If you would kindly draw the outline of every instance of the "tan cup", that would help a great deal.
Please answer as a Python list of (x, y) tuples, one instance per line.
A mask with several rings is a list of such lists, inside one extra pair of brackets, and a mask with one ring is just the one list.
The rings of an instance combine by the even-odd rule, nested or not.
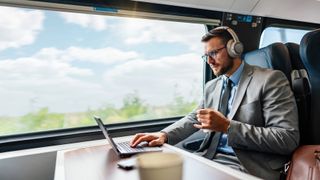
[(173, 153), (164, 153), (159, 152), (155, 153), (148, 153), (142, 154), (137, 157), (137, 162), (140, 179), (141, 180), (182, 180), (182, 176), (183, 160), (181, 156), (177, 154)]

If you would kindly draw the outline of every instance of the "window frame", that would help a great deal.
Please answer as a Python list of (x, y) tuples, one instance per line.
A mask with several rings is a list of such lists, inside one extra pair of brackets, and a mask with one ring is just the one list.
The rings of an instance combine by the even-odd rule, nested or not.
[(303, 22), (287, 20), (271, 18), (264, 18), (263, 27), (261, 33), (267, 28), (271, 27), (284, 28), (296, 29), (303, 30), (313, 30), (319, 28), (319, 24), (313, 23)]
[[(0, 136), (0, 153), (10, 151), (40, 147), (73, 143), (95, 140), (104, 139), (104, 137), (101, 131), (98, 126), (85, 126), (87, 127), (82, 127), (63, 129), (51, 130), (39, 132), (34, 132), (22, 134), (18, 134), (5, 136)], [(111, 124), (105, 125), (108, 129), (112, 137), (117, 137), (131, 135), (138, 133), (145, 132), (149, 132), (158, 131), (168, 126), (173, 123), (182, 118), (181, 116), (168, 118), (148, 120), (142, 121), (130, 122)]]
[[(51, 1), (46, 0), (24, 1), (12, 0), (10, 1), (1, 1), (0, 5), (3, 6), (34, 9), (60, 11), (63, 12), (74, 12), (90, 14), (94, 14), (112, 16), (135, 17), (139, 18), (165, 20), (169, 21), (195, 23), (206, 25), (219, 25), (222, 18), (222, 12), (213, 11), (173, 6), (147, 3), (141, 2), (134, 2), (127, 0), (112, 0), (107, 2), (82, 0), (78, 1), (69, 0), (63, 1)], [(83, 127), (80, 127), (64, 129), (59, 129), (10, 135), (0, 136), (0, 152), (4, 152), (25, 149), (80, 142), (94, 140), (102, 139), (104, 138), (98, 126), (87, 126)], [(164, 128), (182, 118), (182, 116), (158, 119), (154, 119), (139, 121), (110, 124), (105, 126), (109, 128), (111, 136), (116, 137), (135, 134), (141, 132), (147, 132), (158, 131)], [(125, 10), (123, 14), (115, 14), (111, 12), (92, 11), (92, 7), (109, 7), (121, 10)], [(209, 66), (204, 62), (203, 77), (203, 85), (212, 78), (212, 73)], [(176, 12), (184, 12), (178, 14)]]

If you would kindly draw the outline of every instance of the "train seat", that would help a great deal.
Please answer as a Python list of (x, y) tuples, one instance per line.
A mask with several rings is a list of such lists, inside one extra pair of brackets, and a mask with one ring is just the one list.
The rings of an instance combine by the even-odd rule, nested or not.
[(310, 132), (308, 129), (308, 125), (310, 122), (310, 106), (311, 90), (308, 73), (307, 72), (303, 63), (300, 57), (299, 48), (300, 48), (298, 44), (289, 42), (285, 44), (288, 49), (290, 56), (292, 67), (291, 77), (292, 89), (294, 93), (298, 107), (300, 136), (300, 143), (301, 145), (306, 144), (310, 144)]
[(300, 48), (299, 50), (301, 59), (304, 66), (308, 73), (311, 88), (310, 115), (310, 119), (306, 126), (309, 133), (308, 136), (308, 140), (309, 144), (320, 144), (320, 133), (319, 129), (320, 125), (320, 109), (319, 111), (320, 103), (320, 29), (318, 29), (308, 33), (304, 35), (300, 43)]

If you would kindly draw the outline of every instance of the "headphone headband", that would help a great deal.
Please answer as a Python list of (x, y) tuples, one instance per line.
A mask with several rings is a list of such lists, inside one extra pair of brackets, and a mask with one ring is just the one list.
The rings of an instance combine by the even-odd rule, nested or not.
[(229, 33), (232, 37), (235, 42), (240, 42), (238, 37), (234, 31), (235, 30), (233, 30), (227, 26), (221, 26), (213, 29), (214, 30), (219, 30), (220, 29), (228, 31)]

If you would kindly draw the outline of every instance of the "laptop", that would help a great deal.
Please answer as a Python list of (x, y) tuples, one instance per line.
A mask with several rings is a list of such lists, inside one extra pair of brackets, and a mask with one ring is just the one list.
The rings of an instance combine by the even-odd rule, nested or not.
[(115, 143), (112, 138), (109, 134), (107, 129), (104, 125), (101, 119), (101, 118), (95, 116), (94, 118), (97, 123), (99, 127), (102, 131), (105, 137), (109, 143), (112, 147), (112, 148), (116, 153), (118, 156), (123, 157), (127, 157), (138, 153), (149, 152), (158, 152), (163, 150), (159, 147), (149, 147), (148, 148), (147, 143), (140, 143), (137, 147), (133, 148), (130, 146), (130, 142), (129, 141), (123, 142)]

